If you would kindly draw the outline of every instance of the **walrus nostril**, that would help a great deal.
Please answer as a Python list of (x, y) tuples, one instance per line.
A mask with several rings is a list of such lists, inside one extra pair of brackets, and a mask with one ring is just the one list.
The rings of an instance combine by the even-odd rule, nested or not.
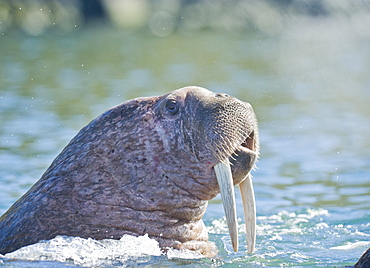
[(216, 92), (215, 97), (226, 97), (224, 98), (229, 97), (229, 95), (224, 93), (217, 93)]

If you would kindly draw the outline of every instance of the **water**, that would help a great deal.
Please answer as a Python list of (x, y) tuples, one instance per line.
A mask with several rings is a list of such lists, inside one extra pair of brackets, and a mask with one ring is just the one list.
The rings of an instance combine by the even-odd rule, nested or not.
[[(257, 207), (257, 248), (254, 255), (245, 255), (244, 221), (240, 219), (240, 250), (237, 254), (232, 251), (219, 196), (211, 201), (204, 219), (212, 240), (216, 243), (220, 252), (214, 259), (200, 258), (189, 253), (172, 251), (167, 254), (160, 254), (154, 241), (144, 237), (130, 242), (109, 241), (102, 246), (99, 241), (62, 237), (26, 248), (1, 258), (0, 265), (12, 267), (136, 266), (169, 267), (179, 265), (186, 267), (342, 267), (353, 264), (370, 245), (370, 75), (370, 35), (368, 31), (361, 31), (351, 18), (330, 17), (326, 18), (291, 18), (280, 31), (271, 34), (252, 32), (227, 32), (207, 31), (184, 34), (177, 32), (162, 38), (140, 32), (126, 32), (106, 27), (98, 27), (81, 30), (63, 35), (55, 33), (32, 37), (14, 33), (0, 37), (0, 214), (4, 212), (36, 182), (55, 157), (79, 129), (108, 108), (133, 97), (156, 95), (187, 85), (199, 85), (214, 91), (226, 92), (252, 104), (259, 120), (261, 143), (261, 156), (257, 170), (253, 172)], [(237, 190), (238, 216), (243, 215), (240, 196)]]

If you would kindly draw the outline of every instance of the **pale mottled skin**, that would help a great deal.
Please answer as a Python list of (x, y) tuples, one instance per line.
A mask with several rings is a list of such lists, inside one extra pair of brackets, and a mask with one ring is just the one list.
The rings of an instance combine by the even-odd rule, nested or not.
[[(159, 242), (161, 247), (188, 248), (210, 256), (214, 253), (214, 245), (208, 241), (207, 231), (201, 219), (205, 212), (208, 201), (216, 196), (219, 190), (213, 166), (220, 162), (216, 147), (220, 144), (219, 133), (215, 133), (215, 126), (220, 133), (229, 128), (229, 132), (236, 128), (234, 120), (240, 120), (244, 126), (238, 127), (243, 134), (242, 141), (236, 141), (231, 133), (228, 138), (238, 144), (225, 146), (234, 150), (241, 144), (255, 151), (241, 150), (234, 157), (232, 169), (235, 185), (243, 180), (253, 166), (258, 154), (258, 135), (256, 119), (250, 105), (223, 94), (217, 94), (201, 88), (187, 87), (169, 93), (163, 96), (132, 99), (112, 108), (94, 120), (80, 131), (57, 157), (38, 182), (7, 211), (0, 219), (0, 253), (5, 254), (26, 245), (53, 238), (57, 235), (64, 235), (98, 239), (110, 238), (119, 239), (125, 234), (138, 235), (148, 234)], [(228, 120), (221, 119), (223, 114), (228, 114)], [(171, 100), (177, 104), (171, 106)], [(174, 113), (174, 108), (179, 110)]]

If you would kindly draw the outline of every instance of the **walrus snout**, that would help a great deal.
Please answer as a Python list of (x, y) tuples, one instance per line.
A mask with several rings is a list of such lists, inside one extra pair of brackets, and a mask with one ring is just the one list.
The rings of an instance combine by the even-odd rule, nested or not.
[(203, 157), (198, 159), (201, 161), (212, 161), (213, 165), (234, 154), (241, 150), (249, 149), (251, 154), (258, 154), (258, 133), (256, 121), (252, 107), (250, 104), (223, 93), (215, 93), (203, 88), (195, 87), (187, 87), (175, 91), (168, 95), (163, 101), (162, 108), (164, 116), (168, 117), (168, 105), (175, 106), (176, 113), (193, 114), (183, 118), (178, 130), (183, 137), (188, 148), (195, 154), (200, 154), (199, 150), (194, 149), (200, 147), (204, 148)]

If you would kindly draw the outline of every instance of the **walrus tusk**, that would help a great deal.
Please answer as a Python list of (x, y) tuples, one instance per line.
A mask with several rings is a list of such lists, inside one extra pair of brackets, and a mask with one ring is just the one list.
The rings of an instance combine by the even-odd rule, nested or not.
[(244, 214), (246, 227), (246, 238), (247, 242), (248, 254), (252, 254), (254, 252), (256, 237), (256, 209), (254, 192), (252, 182), (251, 175), (249, 174), (244, 178), (246, 179), (239, 184), (242, 200), (244, 210)]
[(225, 160), (219, 163), (214, 166), (215, 171), (221, 194), (224, 209), (230, 235), (233, 248), (236, 253), (238, 250), (238, 230), (237, 225), (236, 210), (233, 180), (229, 160), (225, 158)]

